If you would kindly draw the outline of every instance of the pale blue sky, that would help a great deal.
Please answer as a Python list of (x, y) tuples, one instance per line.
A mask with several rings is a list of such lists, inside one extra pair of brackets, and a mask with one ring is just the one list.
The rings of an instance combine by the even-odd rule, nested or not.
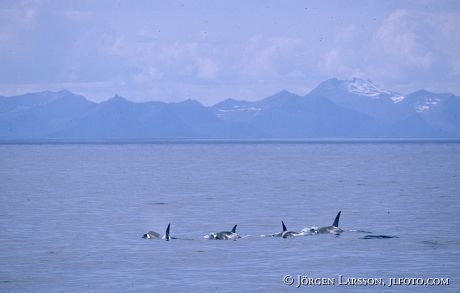
[(333, 77), (347, 79), (353, 77), (369, 78), (379, 86), (406, 93), (423, 88), (437, 92), (460, 93), (460, 1), (426, 0), (406, 1), (72, 1), (7, 1), (0, 1), (0, 95), (11, 95), (34, 91), (67, 89), (97, 101), (105, 100), (117, 94), (134, 101), (158, 100), (165, 101), (180, 101), (188, 98), (195, 99), (207, 105), (229, 98), (252, 100), (260, 99), (284, 89), (303, 95), (323, 80)]

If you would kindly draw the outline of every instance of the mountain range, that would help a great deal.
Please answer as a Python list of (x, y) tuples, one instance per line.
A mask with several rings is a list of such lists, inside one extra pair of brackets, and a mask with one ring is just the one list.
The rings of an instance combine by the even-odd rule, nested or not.
[(99, 103), (92, 102), (84, 97), (65, 90), (57, 92), (47, 91), (8, 97), (0, 97), (0, 141), (23, 140), (70, 140), (74, 141), (184, 139), (308, 139), (335, 138), (342, 139), (367, 138), (460, 138), (460, 97), (447, 93), (434, 93), (422, 90), (405, 95), (389, 90), (380, 88), (370, 81), (361, 79), (341, 80), (333, 78), (323, 82), (310, 92), (303, 96), (286, 91), (282, 91), (259, 101), (243, 101), (228, 99), (209, 107), (205, 106), (194, 100), (188, 100), (178, 103), (152, 102), (135, 103), (118, 96)]

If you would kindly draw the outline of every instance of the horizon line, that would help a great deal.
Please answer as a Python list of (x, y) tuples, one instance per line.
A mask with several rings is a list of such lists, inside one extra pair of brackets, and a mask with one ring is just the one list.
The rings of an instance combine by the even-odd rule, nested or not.
[(230, 138), (175, 138), (127, 139), (117, 138), (95, 139), (68, 138), (70, 139), (58, 138), (28, 139), (0, 139), (0, 145), (54, 145), (89, 144), (144, 144), (340, 144), (383, 143), (381, 144), (390, 143), (460, 143), (460, 138), (453, 137), (449, 138), (423, 137), (419, 138), (413, 137), (402, 138), (392, 137), (375, 137), (335, 138), (332, 137), (328, 138), (262, 138), (258, 139)]

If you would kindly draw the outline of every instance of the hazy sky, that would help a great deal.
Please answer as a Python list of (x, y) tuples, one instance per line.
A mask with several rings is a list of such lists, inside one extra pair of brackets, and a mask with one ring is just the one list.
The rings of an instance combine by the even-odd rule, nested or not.
[(196, 99), (207, 105), (229, 98), (252, 100), (260, 99), (284, 89), (300, 94), (307, 93), (323, 80), (333, 77), (347, 79), (353, 77), (369, 78), (378, 85), (404, 94), (422, 88), (438, 92), (460, 93), (460, 1), (425, 0), (403, 1), (130, 1), (46, 1), (15, 1), (1, 0), (0, 5), (0, 95), (20, 94), (33, 91), (67, 89), (97, 101), (105, 100), (117, 94), (134, 101), (158, 100), (167, 101), (179, 101), (189, 98)]

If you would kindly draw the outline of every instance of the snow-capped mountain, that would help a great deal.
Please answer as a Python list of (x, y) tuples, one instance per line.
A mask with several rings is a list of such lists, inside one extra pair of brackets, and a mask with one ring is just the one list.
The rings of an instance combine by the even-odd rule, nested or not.
[(367, 100), (378, 100), (376, 99), (390, 100), (394, 103), (398, 103), (404, 100), (405, 96), (397, 92), (382, 88), (378, 86), (368, 79), (353, 78), (349, 80), (341, 80), (335, 78), (324, 81), (317, 88), (313, 90), (313, 93), (318, 92), (327, 96), (336, 95), (340, 92), (341, 96), (345, 96), (343, 95), (352, 96), (360, 98), (360, 102), (365, 102), (367, 98)]
[(303, 96), (284, 91), (258, 101), (240, 101), (229, 99), (207, 108), (198, 102), (190, 100), (179, 103), (152, 102), (134, 103), (117, 96), (104, 102), (95, 103), (67, 91), (34, 93), (11, 97), (0, 97), (0, 141), (23, 139), (100, 140), (139, 139), (224, 138), (253, 139), (364, 138), (460, 138), (460, 97), (450, 94), (433, 93), (423, 90), (405, 95), (377, 86), (369, 80), (355, 78), (348, 80), (331, 79), (323, 82), (309, 93)]
[(404, 95), (387, 89), (383, 89), (377, 86), (369, 80), (354, 78), (350, 80), (339, 80), (334, 78), (321, 83), (317, 88), (312, 91), (309, 95), (320, 96), (329, 99), (338, 105), (349, 109), (353, 109), (376, 118), (385, 123), (390, 123), (405, 118), (409, 113), (399, 105), (405, 100)]

